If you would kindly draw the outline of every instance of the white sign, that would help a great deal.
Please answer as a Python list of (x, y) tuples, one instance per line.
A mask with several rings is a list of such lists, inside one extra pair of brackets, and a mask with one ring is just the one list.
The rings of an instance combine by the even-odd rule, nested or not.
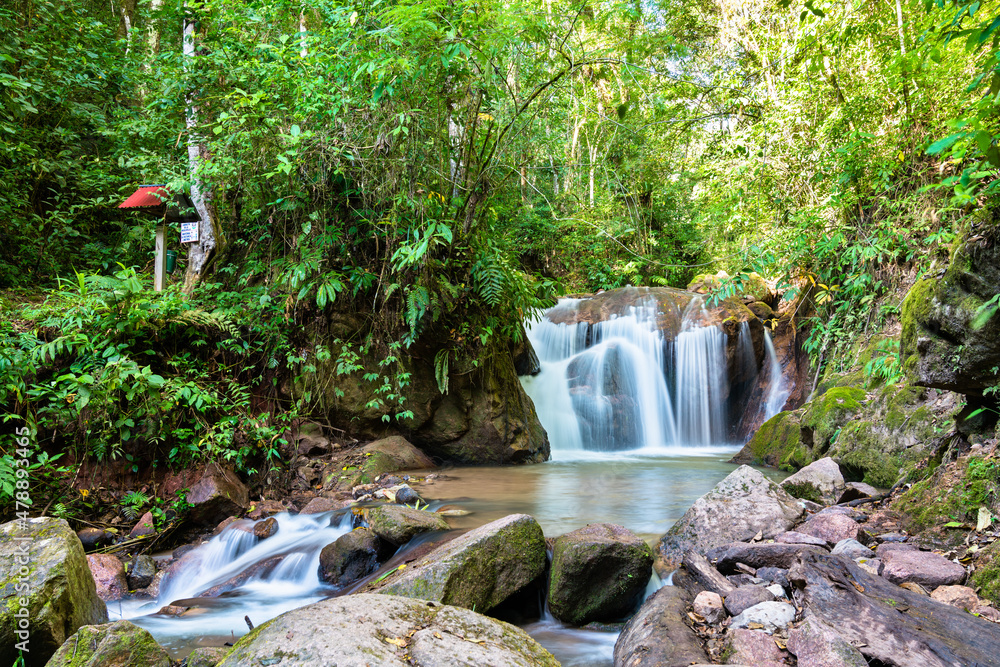
[(182, 222), (181, 224), (180, 237), (181, 243), (197, 242), (199, 239), (199, 222)]

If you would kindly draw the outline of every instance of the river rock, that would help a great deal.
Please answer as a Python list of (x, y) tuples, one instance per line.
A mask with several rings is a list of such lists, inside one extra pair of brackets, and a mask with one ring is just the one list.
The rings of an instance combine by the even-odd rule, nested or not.
[(728, 543), (750, 540), (759, 532), (765, 538), (771, 538), (791, 528), (805, 513), (799, 503), (776, 484), (751, 467), (743, 465), (729, 475), (708, 493), (696, 500), (694, 504), (666, 534), (659, 543), (659, 555), (665, 570), (681, 563), (684, 552), (691, 549), (702, 552)]
[(734, 629), (727, 632), (725, 654), (726, 656), (726, 664), (732, 665), (737, 664), (753, 665), (757, 667), (782, 667), (786, 664), (784, 660), (787, 656), (786, 652), (778, 648), (770, 634), (758, 630), (740, 629)]
[(326, 600), (291, 611), (260, 625), (238, 642), (218, 667), (246, 667), (250, 665), (279, 665), (283, 667), (328, 667), (332, 665), (377, 665), (381, 667), (441, 667), (447, 665), (487, 665), (519, 667), (558, 667), (558, 661), (520, 628), (467, 610), (426, 601), (385, 595), (356, 594)]
[(907, 582), (916, 583), (928, 589), (961, 583), (965, 576), (965, 568), (935, 553), (910, 550), (895, 550), (885, 552), (880, 555), (883, 565), (880, 576), (897, 585)]
[(274, 517), (270, 517), (254, 524), (253, 529), (253, 533), (258, 539), (262, 540), (273, 536), (278, 530), (278, 522)]
[(729, 627), (733, 629), (742, 628), (747, 628), (751, 623), (760, 624), (766, 632), (772, 632), (784, 628), (794, 621), (796, 611), (794, 606), (785, 602), (767, 601), (758, 604), (745, 610), (740, 614), (732, 619)]
[[(214, 598), (233, 590), (255, 577), (264, 578), (282, 562), (286, 555), (282, 554), (254, 563), (236, 575), (223, 582), (198, 593), (197, 597), (208, 598)], [(179, 574), (175, 570), (174, 574)]]
[(109, 624), (82, 626), (53, 656), (45, 667), (171, 667), (172, 662), (166, 650), (157, 643), (150, 633), (126, 620), (121, 620)]
[(137, 555), (132, 560), (127, 570), (126, 578), (128, 589), (134, 591), (146, 588), (152, 584), (157, 571), (155, 561), (151, 556), (145, 555)]
[(664, 585), (646, 600), (635, 615), (624, 626), (614, 647), (614, 667), (687, 667), (693, 663), (705, 663), (708, 659), (695, 632), (684, 621), (688, 606), (680, 588)]
[(301, 510), (300, 514), (316, 514), (333, 511), (341, 508), (345, 503), (329, 498), (323, 497), (317, 497), (310, 500)]
[(827, 544), (826, 540), (809, 535), (796, 531), (789, 531), (779, 534), (775, 539), (775, 543), (790, 544), (796, 544), (811, 545), (826, 548)]
[(186, 660), (186, 667), (216, 667), (231, 651), (232, 647), (200, 647), (193, 650), (188, 656)]
[(716, 565), (719, 571), (725, 574), (734, 574), (738, 573), (737, 564), (742, 563), (756, 569), (767, 568), (777, 568), (787, 570), (797, 559), (803, 553), (823, 550), (818, 547), (811, 545), (771, 543), (733, 543), (718, 555)]
[(798, 667), (868, 667), (868, 662), (861, 653), (842, 638), (832, 629), (822, 624), (807, 610), (804, 614), (803, 622), (798, 626), (790, 630), (787, 645), (788, 650), (796, 656)]
[(127, 593), (128, 589), (124, 565), (117, 557), (107, 554), (92, 554), (86, 556), (89, 567), (95, 582), (98, 596), (106, 602), (119, 600)]
[(604, 523), (590, 525), (559, 537), (554, 542), (548, 596), (549, 607), (555, 617), (575, 625), (583, 625), (592, 621), (617, 619), (625, 615), (637, 606), (652, 573), (653, 556), (650, 547), (644, 541), (622, 526)]
[(836, 503), (845, 503), (866, 498), (874, 498), (883, 494), (880, 490), (868, 484), (860, 482), (848, 482), (844, 490), (838, 499)]
[(816, 514), (803, 524), (797, 527), (798, 532), (816, 537), (825, 540), (828, 545), (834, 545), (846, 539), (856, 540), (862, 532), (861, 525), (846, 515), (834, 513)]
[(719, 594), (709, 591), (701, 591), (695, 598), (692, 604), (692, 609), (694, 613), (701, 616), (710, 624), (715, 624), (721, 621), (727, 616), (724, 605), (724, 600)]
[(919, 551), (917, 544), (909, 543), (884, 542), (875, 548), (877, 558), (883, 558), (888, 553), (894, 551)]
[(366, 467), (371, 464), (372, 460), (379, 459), (379, 471), (371, 470), (372, 477), (385, 473), (403, 470), (415, 470), (432, 468), (436, 466), (426, 454), (412, 444), (402, 436), (392, 436), (369, 443), (362, 449), (362, 453), (370, 458), (366, 463)]
[(834, 555), (842, 555), (848, 558), (853, 559), (863, 558), (868, 559), (874, 558), (876, 554), (872, 549), (863, 545), (855, 539), (848, 538), (840, 541), (836, 544), (831, 552)]
[(137, 538), (155, 535), (156, 531), (152, 512), (146, 512), (135, 525), (131, 530), (129, 534), (130, 538)]
[(379, 558), (383, 549), (381, 540), (370, 528), (362, 527), (340, 536), (337, 540), (323, 548), (320, 554), (320, 576), (322, 580), (334, 585), (343, 586), (354, 582), (376, 571), (379, 565)]
[(837, 502), (846, 487), (842, 473), (839, 466), (832, 458), (826, 457), (813, 462), (798, 471), (781, 482), (781, 486), (793, 496), (829, 505)]
[(966, 586), (954, 585), (946, 585), (935, 588), (931, 593), (931, 597), (936, 600), (967, 611), (972, 611), (981, 604), (979, 599), (974, 590)]
[(392, 488), (393, 489), (395, 502), (400, 504), (407, 505), (418, 503), (422, 500), (418, 494), (407, 484), (402, 484)]
[(784, 588), (788, 588), (790, 584), (787, 578), (787, 569), (774, 567), (763, 567), (757, 569), (757, 577), (769, 582), (772, 582)]
[(392, 505), (384, 505), (369, 509), (367, 513), (367, 521), (372, 531), (381, 538), (394, 545), (403, 545), (418, 534), (426, 532), (449, 529), (447, 522), (437, 514), (404, 506)]
[(214, 463), (210, 463), (197, 483), (192, 486), (186, 496), (186, 501), (192, 505), (189, 516), (192, 521), (207, 526), (214, 525), (231, 515), (241, 515), (249, 506), (249, 496), (247, 488), (231, 470), (225, 469)]
[[(16, 635), (23, 608), (29, 621), (30, 651), (25, 653), (26, 667), (41, 667), (64, 642), (83, 625), (108, 622), (106, 606), (99, 597), (80, 541), (65, 520), (45, 517), (9, 522), (0, 526), (0, 641), (0, 665), (13, 664), (18, 656), (17, 644), (26, 638)], [(22, 608), (20, 602), (26, 593), (28, 605)]]
[(486, 612), (523, 589), (544, 573), (546, 562), (546, 547), (541, 528), (531, 516), (515, 514), (488, 523), (436, 548), (423, 557), (379, 582), (370, 583), (364, 591), (432, 600)]
[(752, 585), (745, 585), (739, 587), (725, 597), (725, 608), (730, 615), (737, 616), (747, 609), (763, 602), (773, 601), (776, 597), (764, 587)]
[(79, 539), (85, 551), (89, 552), (112, 543), (114, 539), (114, 534), (105, 530), (96, 528), (84, 528), (77, 533)]

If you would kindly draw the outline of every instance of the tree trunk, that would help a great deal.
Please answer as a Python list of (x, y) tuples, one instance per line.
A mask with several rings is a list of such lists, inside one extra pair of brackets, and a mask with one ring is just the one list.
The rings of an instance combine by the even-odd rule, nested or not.
[[(190, 195), (195, 208), (200, 218), (198, 241), (188, 244), (188, 259), (183, 290), (186, 294), (190, 294), (198, 283), (216, 247), (216, 226), (213, 219), (212, 195), (210, 190), (204, 186), (199, 174), (199, 170), (203, 164), (207, 155), (207, 150), (197, 132), (198, 119), (195, 92), (191, 89), (187, 95), (186, 116), (187, 142), (189, 169), (191, 181)], [(196, 56), (195, 37), (195, 22), (193, 17), (186, 15), (184, 20), (183, 39), (183, 48), (185, 67), (190, 74)]]

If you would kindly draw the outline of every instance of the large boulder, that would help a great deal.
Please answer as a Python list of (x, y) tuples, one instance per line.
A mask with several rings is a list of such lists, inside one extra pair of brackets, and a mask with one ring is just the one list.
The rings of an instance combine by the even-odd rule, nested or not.
[(649, 546), (641, 539), (623, 527), (612, 524), (591, 524), (556, 539), (553, 549), (548, 598), (551, 613), (561, 620), (577, 625), (583, 625), (594, 620), (613, 620), (624, 616), (637, 605), (652, 573), (653, 554)]
[(215, 463), (210, 463), (197, 483), (192, 486), (186, 496), (187, 502), (191, 504), (190, 516), (192, 520), (206, 526), (213, 526), (230, 516), (242, 514), (249, 506), (249, 494), (247, 488), (232, 470), (222, 468)]
[(90, 554), (86, 558), (97, 588), (98, 596), (106, 602), (120, 600), (128, 591), (124, 564), (115, 556), (108, 554)]
[[(386, 372), (375, 352), (359, 356), (357, 363), (361, 368), (352, 374), (337, 373), (338, 359), (316, 360), (317, 374), (337, 378), (337, 382), (328, 384), (321, 400), (314, 402), (322, 407), (322, 414), (314, 415), (318, 420), (347, 425), (351, 435), (359, 439), (376, 439), (400, 434), (428, 455), (457, 462), (477, 464), (507, 464), (545, 461), (549, 456), (548, 438), (537, 417), (534, 406), (519, 383), (512, 353), (504, 341), (495, 336), (490, 349), (468, 356), (448, 350), (451, 338), (446, 330), (427, 330), (407, 351), (399, 370), (408, 374), (408, 385), (405, 389), (406, 401), (402, 406), (372, 401)], [(374, 319), (358, 314), (330, 312), (324, 320), (313, 320), (306, 332), (310, 345), (340, 350), (343, 340), (360, 340), (372, 335), (385, 335), (372, 329)], [(441, 391), (440, 376), (442, 353), (447, 354), (448, 384), (446, 393)], [(398, 427), (393, 417), (402, 408), (413, 415)], [(301, 384), (289, 388), (296, 397), (315, 389)]]
[(218, 667), (242, 667), (250, 665), (279, 665), (283, 667), (327, 667), (331, 665), (378, 665), (384, 667), (440, 667), (446, 665), (479, 665), (501, 667), (558, 667), (558, 661), (520, 628), (465, 609), (425, 601), (391, 596), (358, 594), (326, 600), (288, 612), (259, 626), (239, 641)]
[(372, 573), (378, 568), (379, 560), (383, 547), (381, 540), (370, 528), (362, 527), (340, 536), (337, 540), (323, 548), (320, 554), (320, 578), (333, 585), (348, 585)]
[(839, 466), (832, 458), (824, 457), (806, 466), (781, 482), (781, 486), (793, 496), (811, 501), (828, 505), (836, 503), (846, 488), (845, 480)]
[(126, 620), (121, 620), (110, 624), (85, 626), (80, 628), (52, 657), (45, 667), (169, 667), (173, 664), (166, 650), (157, 643), (150, 633)]
[(545, 571), (546, 553), (544, 537), (540, 526), (531, 516), (516, 513), (475, 529), (435, 549), (426, 555), (382, 580), (368, 585), (365, 591), (431, 600), (486, 612), (535, 581)]
[(779, 486), (748, 466), (741, 466), (698, 500), (694, 504), (660, 540), (658, 554), (665, 570), (675, 567), (680, 563), (684, 553), (691, 549), (701, 552), (733, 542), (749, 541), (760, 532), (764, 538), (771, 538), (791, 528), (805, 513), (804, 508)]
[(687, 611), (687, 602), (681, 589), (673, 586), (663, 586), (646, 600), (635, 615), (627, 623), (620, 634), (614, 649), (614, 667), (687, 667), (695, 663), (708, 663), (708, 658), (697, 635), (685, 622)]
[(367, 510), (367, 521), (371, 529), (377, 536), (394, 545), (398, 546), (404, 544), (418, 534), (426, 532), (449, 529), (447, 522), (438, 514), (399, 505), (384, 505)]
[(997, 375), (994, 369), (1000, 365), (1000, 317), (994, 316), (981, 323), (976, 321), (979, 309), (1000, 292), (1000, 234), (993, 212), (985, 211), (979, 220), (961, 232), (952, 245), (949, 265), (942, 275), (926, 277), (914, 284), (902, 303), (900, 353), (905, 367), (913, 377), (915, 384), (977, 395), (996, 384)]
[[(0, 526), (0, 576), (2, 595), (0, 602), (0, 664), (13, 664), (18, 656), (18, 643), (30, 639), (29, 652), (24, 653), (26, 667), (41, 667), (66, 640), (82, 626), (108, 622), (107, 609), (99, 597), (80, 540), (64, 520), (51, 518), (33, 518), (22, 521), (13, 521)], [(27, 606), (20, 605), (25, 597)]]
[(433, 461), (425, 454), (401, 436), (392, 436), (368, 443), (361, 451), (371, 459), (366, 463), (366, 467), (376, 461), (380, 470), (376, 474), (405, 470), (415, 470), (431, 468), (435, 467)]

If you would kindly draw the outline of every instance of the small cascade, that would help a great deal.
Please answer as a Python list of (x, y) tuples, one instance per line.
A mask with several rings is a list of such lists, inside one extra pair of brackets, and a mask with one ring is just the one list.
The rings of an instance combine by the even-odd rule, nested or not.
[(769, 369), (769, 381), (765, 412), (765, 420), (769, 419), (782, 410), (789, 396), (790, 392), (785, 382), (781, 367), (776, 354), (772, 339), (766, 327), (764, 333), (764, 339), (766, 354), (766, 363)]
[(661, 449), (680, 446), (705, 446), (725, 444), (727, 437), (727, 336), (718, 326), (712, 325), (700, 299), (695, 299), (684, 314), (681, 332), (671, 341), (660, 331), (657, 300), (651, 296), (640, 299), (619, 314), (591, 324), (575, 316), (585, 299), (565, 299), (538, 321), (528, 324), (528, 335), (542, 367), (537, 376), (521, 378), (524, 388), (535, 404), (539, 418), (548, 433), (554, 456), (559, 459), (571, 452), (612, 452)]

